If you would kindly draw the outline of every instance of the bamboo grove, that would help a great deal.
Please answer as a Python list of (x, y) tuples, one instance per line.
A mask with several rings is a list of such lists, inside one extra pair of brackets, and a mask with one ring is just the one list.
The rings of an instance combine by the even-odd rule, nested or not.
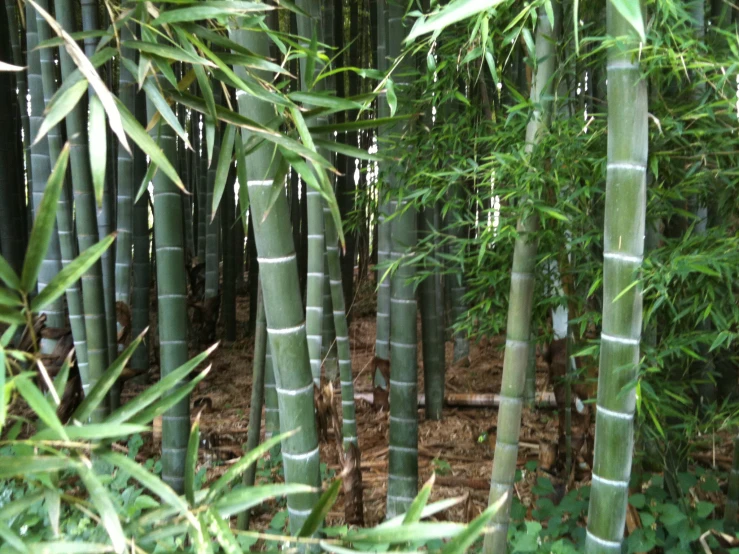
[[(191, 546), (209, 552), (207, 534), (214, 529), (225, 552), (242, 548), (221, 537), (250, 526), (256, 466), (246, 469), (265, 453), (282, 461), (285, 485), (263, 496), (286, 494), (290, 535), (315, 536), (338, 489), (322, 486), (320, 405), (330, 404), (339, 425), (331, 429), (339, 452), (346, 524), (363, 526), (362, 437), (355, 388), (361, 379), (374, 389), (373, 403), (388, 409), (385, 525), (417, 524), (430, 493), (430, 484), (419, 489), (419, 425), (448, 416), (447, 370), (468, 365), (477, 345), (501, 337), (502, 370), (496, 391), (489, 507), (465, 529), (455, 527), (445, 551), (462, 552), (473, 544), (487, 554), (507, 552), (522, 518), (512, 512), (519, 470), (522, 419), (544, 408), (544, 389), (536, 390), (536, 359), (547, 359), (557, 411), (556, 471), (568, 488), (583, 480), (589, 484), (588, 508), (566, 551), (622, 552), (630, 498), (649, 485), (640, 480), (645, 468), (664, 477), (665, 496), (681, 507), (690, 491), (684, 476), (699, 437), (738, 437), (736, 338), (739, 333), (736, 138), (739, 72), (736, 6), (721, 0), (454, 0), (444, 3), (383, 0), (195, 1), (6, 0), (0, 14), (0, 260), (2, 341), (1, 424), (22, 404), (39, 405), (29, 375), (50, 390), (50, 377), (27, 360), (51, 359), (67, 338), (75, 354), (56, 366), (65, 400), (74, 375), (80, 391), (67, 414), (60, 399), (42, 422), (61, 438), (69, 427), (120, 425), (121, 431), (161, 421), (161, 499), (184, 512)], [(190, 375), (216, 348), (227, 348), (247, 336), (253, 337), (253, 364), (241, 364), (252, 385), (246, 455), (207, 490), (193, 490), (200, 417), (190, 394), (208, 372)], [(357, 303), (370, 290), (374, 351), (370, 367), (358, 368), (352, 344)], [(734, 438), (734, 455), (716, 529), (734, 534), (739, 497), (739, 438)], [(92, 495), (99, 461), (139, 475), (108, 445), (73, 466)], [(8, 356), (29, 341), (22, 327), (40, 332), (36, 354)], [(642, 549), (669, 548), (668, 539), (642, 529)], [(113, 522), (103, 517), (114, 551), (126, 544)], [(248, 299), (249, 321), (237, 321), (237, 295)], [(129, 381), (144, 390), (132, 399), (124, 393)], [(223, 498), (227, 480), (243, 483)], [(13, 534), (0, 515), (0, 537)], [(359, 532), (346, 544), (361, 545), (366, 538)], [(101, 517), (109, 506), (92, 502)]]

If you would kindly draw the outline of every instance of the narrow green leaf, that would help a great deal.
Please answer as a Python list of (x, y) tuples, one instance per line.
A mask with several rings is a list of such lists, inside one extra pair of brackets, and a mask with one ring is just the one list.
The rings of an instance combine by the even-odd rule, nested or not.
[(86, 93), (88, 89), (88, 82), (84, 78), (72, 84), (69, 88), (60, 88), (51, 100), (45, 111), (45, 117), (40, 126), (34, 141), (34, 145), (45, 136), (45, 135), (68, 115)]
[(70, 352), (65, 359), (59, 371), (54, 379), (54, 388), (59, 398), (62, 397), (67, 384), (71, 365), (72, 352)]
[(102, 208), (102, 204), (105, 182), (105, 177), (107, 154), (107, 137), (105, 112), (98, 96), (94, 95), (90, 98), (89, 105), (89, 122), (88, 129), (89, 151), (89, 157), (95, 197), (98, 209)]
[(340, 111), (360, 109), (364, 107), (364, 104), (348, 99), (336, 97), (332, 94), (315, 92), (296, 91), (288, 94), (288, 96), (293, 102), (305, 104), (311, 106), (318, 106)]
[(16, 387), (20, 393), (34, 412), (49, 429), (57, 439), (68, 440), (66, 433), (54, 410), (48, 401), (27, 375), (18, 375), (14, 380)]
[(186, 148), (192, 149), (186, 133), (167, 101), (161, 93), (153, 77), (149, 77), (144, 80), (143, 88), (147, 97), (150, 100), (161, 116), (166, 122), (175, 132), (184, 143)]
[(383, 159), (381, 156), (368, 153), (367, 151), (341, 142), (314, 138), (314, 142), (317, 148), (324, 148), (344, 155), (351, 158), (373, 161), (380, 161)]
[(0, 305), (5, 306), (9, 308), (18, 308), (23, 305), (23, 304), (20, 298), (12, 289), (6, 288), (0, 288)]
[(429, 479), (424, 485), (409, 507), (405, 515), (403, 522), (404, 525), (420, 521), (423, 511), (429, 499), (435, 479), (436, 473), (433, 473)]
[(91, 469), (92, 464), (88, 460), (83, 458), (78, 467), (78, 473), (86, 488), (89, 494), (89, 500), (95, 507), (98, 513), (101, 518), (102, 524), (108, 534), (116, 553), (121, 554), (126, 550), (126, 541), (117, 512), (108, 492), (95, 474)]
[(3, 540), (3, 542), (18, 552), (25, 553), (29, 553), (29, 550), (22, 539), (13, 531), (4, 522), (0, 521), (0, 536)]
[(184, 385), (174, 389), (165, 396), (139, 412), (130, 418), (130, 423), (143, 424), (147, 424), (157, 417), (161, 415), (181, 400), (189, 395), (195, 388), (210, 372), (211, 366), (208, 366), (201, 372)]
[(31, 543), (28, 545), (31, 554), (92, 554), (113, 552), (114, 548), (109, 545), (97, 543), (84, 543), (73, 541), (56, 541), (52, 542), (43, 542)]
[[(211, 224), (217, 213), (219, 204), (224, 193), (230, 168), (232, 164), (236, 127), (231, 125), (227, 125), (221, 141), (219, 157), (216, 169), (212, 202), (212, 211)], [(234, 190), (226, 191), (226, 193), (233, 196)]]
[(172, 180), (174, 184), (184, 192), (188, 192), (176, 171), (161, 149), (130, 112), (120, 101), (116, 99), (119, 109), (125, 131), (138, 146), (149, 156), (150, 160)]
[(634, 29), (642, 41), (646, 40), (645, 33), (644, 23), (641, 8), (641, 4), (639, 0), (610, 0), (613, 5), (624, 18)]
[(315, 125), (310, 127), (310, 132), (319, 134), (335, 132), (341, 133), (380, 127), (397, 123), (400, 121), (410, 119), (413, 115), (398, 115), (398, 116), (383, 118), (358, 120), (342, 123), (338, 123), (323, 125)]
[(243, 550), (236, 539), (228, 524), (214, 509), (210, 508), (207, 512), (208, 520), (211, 522), (210, 529), (216, 540), (221, 546), (225, 554), (242, 554)]
[(111, 387), (115, 384), (130, 358), (141, 343), (148, 329), (145, 329), (140, 335), (133, 340), (130, 344), (109, 367), (93, 387), (88, 393), (72, 415), (72, 419), (82, 422), (87, 420), (100, 403), (104, 401)]
[(4, 306), (0, 306), (0, 322), (6, 323), (10, 325), (24, 325), (26, 321), (22, 314), (16, 309), (12, 309)]
[(59, 535), (60, 502), (60, 495), (57, 489), (46, 488), (44, 491), (45, 501), (45, 505), (50, 525), (52, 529), (53, 535), (56, 539)]
[[(67, 458), (51, 456), (15, 456), (4, 456), (0, 457), (0, 479), (6, 479), (38, 473), (48, 473), (58, 471), (71, 469), (76, 466), (75, 462)], [(0, 512), (0, 519), (4, 519), (6, 506)]]
[[(63, 427), (70, 441), (95, 441), (116, 438), (124, 438), (132, 435), (136, 433), (143, 433), (150, 429), (142, 425), (125, 424), (86, 424), (82, 426), (72, 425)], [(34, 440), (56, 440), (55, 435), (48, 428), (34, 435)]]
[(347, 533), (344, 539), (348, 542), (363, 542), (375, 544), (383, 544), (387, 543), (394, 544), (424, 540), (441, 539), (455, 536), (465, 528), (463, 524), (443, 522), (418, 522), (416, 523), (406, 524), (393, 528), (376, 528), (360, 529)]
[(114, 452), (106, 452), (101, 454), (102, 459), (128, 473), (137, 481), (153, 493), (160, 497), (162, 501), (171, 507), (183, 513), (188, 512), (188, 507), (184, 500), (168, 485), (155, 475), (151, 473), (135, 461), (121, 454)]
[(285, 439), (295, 434), (298, 430), (294, 430), (273, 437), (265, 441), (256, 448), (245, 454), (222, 475), (209, 489), (206, 502), (212, 501), (221, 491), (225, 489), (236, 479), (250, 466), (271, 449)]
[(6, 260), (0, 254), (0, 279), (9, 287), (17, 291), (21, 290), (21, 285), (20, 280), (15, 272)]
[(200, 21), (206, 19), (212, 19), (237, 15), (253, 12), (261, 12), (275, 8), (265, 4), (253, 2), (223, 2), (216, 1), (210, 2), (206, 5), (197, 5), (171, 10), (161, 12), (159, 16), (150, 23), (153, 25), (158, 25), (176, 23)]
[(7, 405), (5, 395), (6, 367), (6, 356), (4, 347), (0, 346), (0, 432), (2, 431), (7, 414)]
[(198, 452), (200, 441), (200, 430), (199, 417), (199, 413), (192, 425), (188, 442), (185, 461), (184, 476), (184, 489), (187, 500), (191, 506), (195, 507), (195, 477), (197, 469)]
[(182, 48), (148, 41), (124, 41), (120, 44), (126, 48), (130, 48), (167, 59), (175, 61), (183, 61), (194, 65), (214, 67), (213, 63), (200, 57), (193, 51), (186, 50)]
[(257, 487), (244, 488), (235, 490), (223, 496), (215, 502), (214, 507), (221, 517), (229, 517), (262, 503), (271, 498), (280, 497), (288, 495), (315, 492), (314, 488), (303, 484), (293, 483), (287, 484), (277, 484), (261, 485)]
[(106, 87), (91, 62), (85, 55), (75, 41), (52, 16), (32, 0), (28, 0), (47, 22), (57, 35), (63, 38), (67, 52), (99, 97), (107, 115), (111, 129), (118, 138), (122, 146), (127, 152), (131, 153), (121, 121), (121, 117), (116, 105), (114, 97)]
[(157, 383), (149, 387), (131, 400), (113, 412), (105, 419), (105, 423), (122, 423), (129, 420), (132, 416), (151, 404), (164, 394), (169, 392), (174, 385), (192, 371), (210, 355), (219, 344), (215, 344), (176, 369), (163, 378)]
[(394, 117), (396, 112), (398, 103), (397, 96), (394, 89), (394, 84), (392, 80), (388, 78), (385, 88), (386, 95), (386, 99), (390, 110), (390, 116)]
[(235, 143), (237, 166), (237, 176), (239, 196), (239, 218), (241, 219), (245, 235), (248, 233), (246, 213), (249, 205), (249, 200), (247, 184), (248, 180), (247, 175), (247, 169), (246, 158), (244, 152), (244, 146), (241, 133), (237, 133)]
[[(456, 498), (445, 499), (429, 504), (423, 508), (420, 519), (424, 519), (446, 510), (460, 503), (465, 500), (465, 497), (454, 497)], [(380, 524), (376, 527), (391, 528), (402, 526), (406, 514), (402, 514)]]
[(441, 552), (443, 554), (465, 554), (470, 547), (483, 531), (490, 520), (505, 503), (507, 499), (507, 494), (504, 495), (485, 510), (444, 546)]
[(504, 0), (453, 0), (442, 7), (436, 12), (427, 17), (419, 19), (413, 27), (404, 42), (411, 42), (416, 38), (424, 34), (439, 31), (448, 26), (473, 16), (501, 4)]
[(317, 532), (322, 525), (328, 513), (335, 503), (342, 485), (342, 479), (335, 479), (328, 488), (321, 496), (301, 528), (298, 534), (299, 537), (311, 537)]
[(55, 228), (57, 205), (59, 200), (66, 171), (70, 148), (68, 143), (63, 147), (48, 181), (41, 201), (37, 211), (38, 215), (35, 219), (29, 240), (21, 276), (20, 285), (22, 290), (27, 293), (32, 291), (36, 283), (39, 270), (45, 256)]
[(78, 280), (103, 254), (112, 244), (116, 237), (116, 233), (112, 233), (102, 240), (87, 249), (71, 262), (65, 266), (39, 294), (31, 301), (31, 311), (38, 312), (61, 296), (71, 284)]
[(24, 71), (26, 68), (22, 66), (18, 66), (1, 61), (0, 62), (0, 72), (15, 72)]

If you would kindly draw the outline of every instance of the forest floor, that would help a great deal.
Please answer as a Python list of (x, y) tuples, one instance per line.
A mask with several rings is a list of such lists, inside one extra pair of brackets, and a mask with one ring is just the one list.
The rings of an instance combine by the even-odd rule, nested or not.
[[(484, 434), (496, 424), (497, 411), (495, 407), (444, 408), (442, 421), (427, 420), (423, 408), (419, 406), (419, 488), (435, 471), (437, 475), (430, 501), (463, 496), (464, 500), (442, 515), (448, 521), (467, 522), (479, 514), (487, 505), (495, 436)], [(246, 295), (237, 297), (237, 322), (239, 339), (233, 343), (221, 345), (210, 358), (212, 368), (207, 378), (198, 386), (191, 400), (202, 407), (204, 398), (210, 399), (200, 417), (202, 440), (199, 455), (200, 467), (207, 467), (206, 478), (208, 482), (222, 474), (240, 455), (247, 436), (253, 354), (253, 336), (245, 336), (249, 312), (248, 299)], [(387, 483), (389, 413), (360, 398), (356, 404), (364, 499), (364, 525), (374, 525), (384, 520)], [(503, 361), (504, 338), (499, 338), (470, 345), (469, 363), (452, 364), (452, 343), (446, 344), (446, 393), (499, 393)], [(558, 414), (552, 406), (534, 410), (524, 410), (517, 467), (523, 471), (523, 479), (516, 484), (515, 493), (530, 511), (534, 498), (531, 490), (538, 473), (525, 470), (526, 462), (539, 460), (542, 451), (558, 441)], [(371, 284), (364, 284), (353, 306), (350, 330), (355, 392), (372, 399), (372, 376), (375, 340), (375, 301)], [(330, 475), (342, 471), (335, 441), (331, 438), (320, 445), (320, 457)], [(264, 530), (284, 503), (271, 502), (255, 510), (251, 527)], [(537, 357), (537, 392), (552, 391), (546, 364)], [(327, 525), (342, 525), (344, 520), (343, 491), (327, 518)], [(137, 458), (143, 459), (158, 456), (159, 446), (149, 433)], [(589, 482), (589, 469), (577, 473), (573, 486), (581, 486)], [(729, 444), (713, 452), (719, 462), (730, 459)], [(138, 393), (143, 386), (128, 383), (123, 397)], [(423, 391), (423, 366), (419, 347), (419, 392)], [(273, 468), (271, 477), (259, 476), (257, 480), (282, 479)], [(159, 372), (152, 355), (152, 376)], [(193, 416), (200, 408), (192, 407)], [(217, 335), (222, 336), (220, 325)]]

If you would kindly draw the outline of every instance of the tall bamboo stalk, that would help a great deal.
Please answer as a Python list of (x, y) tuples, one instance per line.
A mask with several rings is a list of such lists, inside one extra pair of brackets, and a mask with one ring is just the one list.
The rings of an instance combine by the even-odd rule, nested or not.
[[(484, 554), (505, 552), (517, 458), (524, 388), (531, 347), (531, 326), (537, 244), (530, 236), (538, 230), (539, 222), (537, 213), (520, 219), (517, 226), (518, 235), (514, 248), (507, 322), (507, 332), (497, 425), (497, 430), (489, 500), (491, 505), (505, 497), (504, 504), (493, 516), (484, 540)], [(530, 155), (549, 122), (551, 110), (552, 77), (556, 66), (555, 50), (560, 26), (560, 5), (556, 2), (552, 4), (555, 21), (551, 21), (544, 8), (540, 8), (536, 33), (536, 66), (530, 96), (534, 109), (527, 126), (525, 152)]]
[[(44, 103), (41, 58), (41, 51), (36, 49), (39, 41), (35, 9), (28, 3), (26, 9), (26, 32), (29, 92), (30, 96), (30, 128), (31, 136), (35, 140), (43, 118)], [(48, 136), (31, 145), (32, 185), (34, 216), (38, 216), (37, 210), (44, 192), (47, 181), (51, 171)], [(57, 230), (55, 226), (47, 253), (38, 275), (38, 292), (42, 291), (61, 270), (61, 257), (59, 240)], [(54, 328), (61, 328), (66, 326), (63, 300), (61, 297), (42, 311), (46, 316), (46, 326)]]
[[(25, 220), (19, 223), (18, 217), (25, 214), (23, 157), (19, 149), (21, 128), (21, 111), (25, 112), (26, 108), (19, 108), (18, 98), (14, 91), (17, 83), (20, 90), (25, 93), (25, 72), (17, 71), (17, 78), (10, 72), (0, 72), (0, 105), (8, 107), (0, 112), (0, 128), (6, 129), (0, 138), (0, 248), (5, 259), (19, 275), (22, 269), (24, 253), (24, 236), (26, 232)], [(15, 65), (22, 66), (20, 52), (18, 52), (19, 35), (16, 22), (15, 5), (7, 10), (0, 10), (0, 32), (6, 29), (7, 35), (0, 37), (0, 59), (13, 61)], [(8, 36), (14, 40), (12, 46), (10, 40), (5, 40)]]
[[(306, 324), (313, 380), (316, 385), (320, 385), (323, 307), (322, 302), (324, 282), (324, 265), (323, 254), (325, 246), (323, 212), (320, 193), (306, 187), (308, 217), (307, 221), (308, 247), (306, 306)], [(319, 0), (299, 0), (295, 3), (308, 15), (297, 17), (298, 33), (309, 40), (316, 38), (319, 43), (323, 41), (321, 21), (321, 4)], [(301, 90), (311, 90), (313, 75), (307, 75), (308, 64), (306, 58), (301, 58), (300, 70)], [(324, 125), (328, 123), (327, 116), (320, 116), (305, 122), (309, 125), (315, 124)], [(313, 90), (319, 91), (325, 89), (325, 80), (317, 83)]]
[[(389, 168), (388, 177), (396, 201), (391, 227), (391, 261), (401, 263), (392, 275), (390, 306), (390, 406), (389, 461), (387, 501), (387, 516), (391, 517), (405, 512), (417, 494), (418, 488), (418, 448), (417, 373), (417, 304), (414, 287), (410, 282), (415, 274), (415, 266), (404, 258), (414, 251), (417, 240), (417, 214), (415, 209), (407, 200), (399, 198), (404, 169), (398, 163)], [(401, 52), (401, 44), (405, 31), (402, 20), (405, 6), (398, 3), (391, 3), (389, 7), (388, 30), (388, 54), (392, 57), (398, 57)], [(401, 95), (408, 69), (407, 64), (400, 67), (396, 79)], [(397, 148), (402, 148), (401, 141), (402, 124), (393, 129), (393, 138), (399, 142)]]
[[(86, 106), (81, 101), (69, 114), (65, 120), (68, 141), (70, 142), (70, 165), (74, 196), (78, 250), (83, 251), (96, 243), (99, 237), (88, 150)], [(102, 266), (98, 261), (83, 276), (81, 280), (88, 352), (89, 374), (87, 386), (83, 377), (83, 390), (89, 391), (108, 367), (108, 345), (102, 277)], [(75, 32), (74, 10), (70, 0), (54, 0), (55, 12), (58, 23), (69, 33)], [(59, 50), (62, 79), (66, 79), (78, 69), (64, 48)], [(106, 413), (108, 408), (106, 403), (102, 403), (93, 414), (92, 421), (99, 421)]]
[[(384, 199), (385, 190), (376, 182), (380, 204), (377, 223), (377, 241), (376, 246), (378, 271), (377, 276), (378, 286), (377, 295), (375, 356), (380, 360), (390, 363), (390, 305), (391, 283), (389, 278), (382, 278), (385, 271), (384, 267), (390, 259), (390, 246), (391, 235), (390, 224), (386, 222), (386, 218), (390, 215), (392, 207)], [(378, 70), (384, 73), (387, 69), (387, 13), (385, 0), (377, 0), (377, 64)], [(378, 114), (380, 118), (389, 116), (389, 109), (384, 98), (378, 98)], [(376, 371), (375, 377), (376, 383), (381, 386), (387, 386), (380, 372)], [(377, 129), (377, 136), (378, 142), (384, 134), (382, 129)]]
[[(280, 432), (280, 418), (275, 377), (274, 360), (271, 354), (271, 348), (268, 340), (266, 347), (265, 362), (265, 382), (264, 386), (265, 420), (265, 439), (268, 439)], [(271, 455), (274, 459), (280, 453), (281, 449), (279, 445), (271, 449)]]
[[(117, 196), (116, 217), (117, 229), (115, 263), (115, 301), (121, 302), (130, 308), (131, 302), (132, 239), (133, 217), (133, 198), (137, 187), (134, 183), (134, 163), (132, 155), (123, 148), (117, 148)], [(118, 96), (121, 101), (131, 113), (136, 113), (136, 101), (142, 102), (143, 98), (136, 99), (136, 80), (122, 62), (119, 66), (119, 89)], [(121, 42), (134, 40), (133, 22), (129, 21), (120, 28)], [(135, 61), (135, 50), (121, 46), (121, 56), (130, 60)]]
[[(445, 359), (445, 345), (441, 317), (444, 313), (439, 311), (439, 304), (437, 300), (438, 291), (441, 287), (440, 272), (435, 268), (431, 268), (431, 274), (426, 277), (421, 284), (422, 351), (423, 357), (425, 403), (426, 417), (431, 420), (441, 420), (444, 397)], [(435, 207), (425, 209), (418, 217), (423, 231), (428, 234), (432, 229)]]
[[(312, 378), (306, 336), (306, 327), (300, 294), (296, 259), (289, 227), (289, 207), (282, 183), (276, 183), (280, 190), (269, 211), (272, 180), (249, 180), (248, 187), (251, 208), (254, 214), (255, 236), (259, 258), (269, 341), (277, 363), (276, 388), (279, 403), (281, 432), (285, 432), (300, 428), (300, 432), (284, 440), (282, 450), (286, 481), (320, 486), (318, 439), (315, 426)], [(291, 533), (297, 533), (315, 505), (317, 493), (288, 496), (288, 509)]]
[(235, 210), (235, 202), (234, 187), (236, 175), (231, 162), (230, 170), (226, 183), (226, 189), (223, 197), (220, 217), (222, 225), (221, 233), (222, 237), (223, 265), (223, 297), (221, 301), (224, 326), (225, 340), (230, 341), (236, 340), (236, 283), (235, 250), (234, 240), (236, 228), (234, 224)]
[[(215, 178), (220, 152), (220, 133), (217, 125), (214, 139), (212, 163), (207, 169), (207, 181), (205, 199), (206, 220), (205, 273), (205, 298), (217, 298), (219, 293), (219, 239), (220, 217), (220, 206), (213, 210), (212, 202), (215, 182)], [(220, 103), (221, 95), (217, 88), (214, 92), (216, 103)]]
[(603, 309), (592, 485), (587, 526), (586, 551), (590, 553), (621, 552), (626, 514), (633, 445), (633, 422), (636, 400), (635, 389), (627, 385), (635, 378), (639, 360), (642, 314), (642, 297), (640, 286), (631, 286), (642, 262), (644, 247), (646, 200), (646, 172), (648, 157), (648, 106), (646, 81), (642, 78), (637, 57), (641, 42), (635, 31), (610, 0), (607, 4), (607, 34), (617, 40), (608, 50), (607, 82), (608, 118), (608, 158), (604, 234), (604, 256)]
[[(162, 171), (158, 171), (153, 177), (154, 193), (154, 223), (156, 258), (158, 314), (161, 376), (166, 376), (188, 360), (187, 337), (187, 303), (181, 193), (177, 187)], [(180, 493), (184, 491), (184, 470), (190, 427), (190, 404), (188, 395), (165, 413), (162, 418), (162, 479)], [(156, 138), (165, 155), (174, 164), (176, 160), (176, 138), (173, 129), (160, 121), (151, 130), (152, 137)], [(157, 109), (147, 101), (147, 115), (150, 121)], [(179, 382), (177, 389), (185, 384)]]
[[(65, 290), (69, 315), (69, 320), (75, 347), (75, 354), (80, 374), (89, 378), (89, 367), (83, 305), (79, 282), (76, 282)], [(62, 265), (66, 266), (77, 257), (77, 246), (75, 242), (73, 212), (71, 197), (70, 183), (65, 179), (64, 187), (57, 206), (57, 224)], [(57, 90), (55, 68), (52, 49), (46, 48), (39, 51), (40, 53), (44, 104), (48, 106)], [(63, 147), (60, 126), (56, 124), (47, 134), (50, 164), (54, 167)], [(51, 39), (51, 30), (39, 12), (36, 12), (36, 25), (39, 41)], [(37, 4), (48, 12), (48, 0), (40, 0)], [(83, 381), (83, 386), (90, 385), (88, 381)]]
[[(100, 261), (102, 272), (102, 280), (104, 304), (106, 339), (108, 350), (108, 357), (112, 362), (117, 356), (117, 342), (115, 302), (115, 252), (111, 249), (107, 249), (103, 254)], [(98, 238), (102, 239), (113, 231), (114, 219), (113, 196), (110, 185), (110, 178), (105, 178), (104, 183), (102, 206), (96, 210)], [(81, 0), (82, 30), (88, 32), (100, 30), (99, 19), (98, 0)], [(98, 39), (89, 35), (84, 40), (84, 50), (88, 59), (94, 55)], [(114, 387), (110, 394), (112, 402), (117, 403), (119, 394)], [(91, 86), (88, 90), (90, 98), (95, 95)], [(106, 175), (110, 174), (111, 168), (108, 164)], [(113, 146), (109, 145), (109, 152)]]

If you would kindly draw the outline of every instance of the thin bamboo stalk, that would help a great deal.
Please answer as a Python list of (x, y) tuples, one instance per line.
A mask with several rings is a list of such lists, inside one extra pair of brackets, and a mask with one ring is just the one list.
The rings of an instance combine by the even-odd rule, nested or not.
[[(80, 282), (76, 282), (66, 289), (67, 306), (69, 313), (69, 321), (72, 332), (77, 362), (83, 386), (89, 386), (89, 367), (86, 336)], [(57, 208), (57, 223), (62, 264), (66, 266), (77, 257), (77, 246), (75, 242), (73, 214), (71, 199), (70, 183), (65, 178), (64, 189), (60, 196)], [(49, 48), (40, 50), (41, 72), (44, 104), (48, 106), (57, 89), (53, 53)], [(48, 131), (48, 147), (51, 166), (55, 165), (63, 147), (60, 126), (58, 125)], [(39, 41), (51, 39), (51, 29), (40, 14), (36, 11), (36, 24)], [(48, 0), (40, 0), (37, 4), (48, 12)]]
[[(258, 291), (257, 306), (257, 320), (255, 333), (251, 396), (249, 418), (249, 424), (247, 436), (246, 451), (249, 452), (258, 446), (261, 426), (262, 410), (265, 388), (265, 369), (267, 342), (267, 329), (262, 291), (260, 286)], [(254, 485), (256, 473), (256, 464), (252, 464), (243, 475), (243, 483), (247, 488)], [(250, 509), (238, 515), (237, 528), (243, 530), (248, 529), (249, 523)]]
[[(35, 138), (42, 122), (44, 105), (42, 76), (41, 53), (36, 47), (39, 41), (35, 9), (28, 3), (26, 9), (26, 18), (27, 28), (26, 37), (28, 52), (28, 79), (30, 99), (30, 133)], [(48, 135), (31, 146), (32, 180), (32, 187), (34, 211), (34, 217), (39, 216), (36, 212), (42, 198), (51, 169), (49, 150)], [(38, 292), (42, 291), (46, 286), (61, 269), (61, 255), (58, 235), (56, 225), (47, 252), (38, 275)], [(46, 326), (54, 328), (61, 328), (66, 326), (63, 298), (60, 298), (45, 309), (42, 313), (46, 315)], [(50, 344), (41, 343), (43, 348), (51, 348)]]
[[(99, 237), (88, 150), (86, 107), (82, 101), (71, 110), (65, 121), (68, 140), (70, 144), (70, 167), (74, 196), (78, 250), (83, 251), (96, 243)], [(85, 387), (83, 379), (83, 389), (86, 394), (108, 367), (108, 347), (102, 277), (102, 267), (99, 261), (91, 267), (81, 280), (89, 365), (89, 386)], [(56, 19), (68, 33), (75, 32), (74, 10), (69, 0), (54, 0)], [(63, 48), (59, 52), (62, 79), (67, 79), (78, 68)], [(99, 421), (106, 415), (108, 408), (107, 403), (101, 403), (100, 407), (93, 412), (92, 421)]]
[(236, 341), (236, 275), (234, 238), (238, 225), (234, 226), (235, 208), (235, 202), (234, 187), (236, 175), (231, 162), (225, 190), (223, 197), (221, 210), (223, 265), (223, 288), (222, 309), (225, 337), (227, 341)]
[[(181, 192), (177, 187), (162, 171), (158, 171), (153, 177), (154, 193), (154, 219), (160, 358), (160, 370), (163, 378), (188, 360), (187, 334), (187, 288), (186, 284)], [(184, 468), (190, 429), (190, 404), (188, 395), (163, 414), (162, 420), (162, 479), (180, 494), (184, 491)], [(151, 130), (151, 134), (158, 142), (164, 153), (173, 165), (176, 160), (176, 139), (173, 129), (160, 121)], [(147, 100), (147, 116), (149, 120), (156, 114), (156, 108)], [(185, 385), (181, 381), (175, 388)]]
[(642, 317), (642, 294), (639, 286), (632, 287), (633, 280), (641, 265), (644, 248), (646, 202), (646, 172), (648, 156), (648, 105), (646, 81), (642, 78), (636, 52), (641, 48), (641, 41), (634, 30), (610, 0), (607, 4), (607, 34), (617, 40), (608, 50), (607, 78), (608, 130), (608, 159), (605, 204), (603, 310), (592, 485), (589, 507), (585, 551), (591, 553), (621, 552), (626, 515), (633, 446), (633, 423), (636, 400), (635, 388), (628, 386), (636, 376), (639, 361)]
[[(483, 550), (485, 554), (505, 552), (507, 548), (507, 537), (517, 458), (524, 388), (531, 347), (531, 325), (537, 243), (530, 236), (538, 230), (539, 222), (538, 215), (533, 214), (519, 220), (517, 227), (518, 235), (514, 248), (507, 322), (507, 333), (501, 389), (501, 403), (498, 414), (496, 440), (489, 500), (491, 505), (505, 498), (503, 506), (493, 515), (490, 525), (491, 529), (485, 536)], [(544, 8), (540, 8), (536, 34), (536, 72), (532, 83), (531, 98), (534, 110), (527, 126), (525, 151), (530, 155), (549, 121), (552, 84), (556, 61), (555, 49), (560, 25), (560, 4), (555, 2), (552, 7), (555, 21), (551, 21)]]

